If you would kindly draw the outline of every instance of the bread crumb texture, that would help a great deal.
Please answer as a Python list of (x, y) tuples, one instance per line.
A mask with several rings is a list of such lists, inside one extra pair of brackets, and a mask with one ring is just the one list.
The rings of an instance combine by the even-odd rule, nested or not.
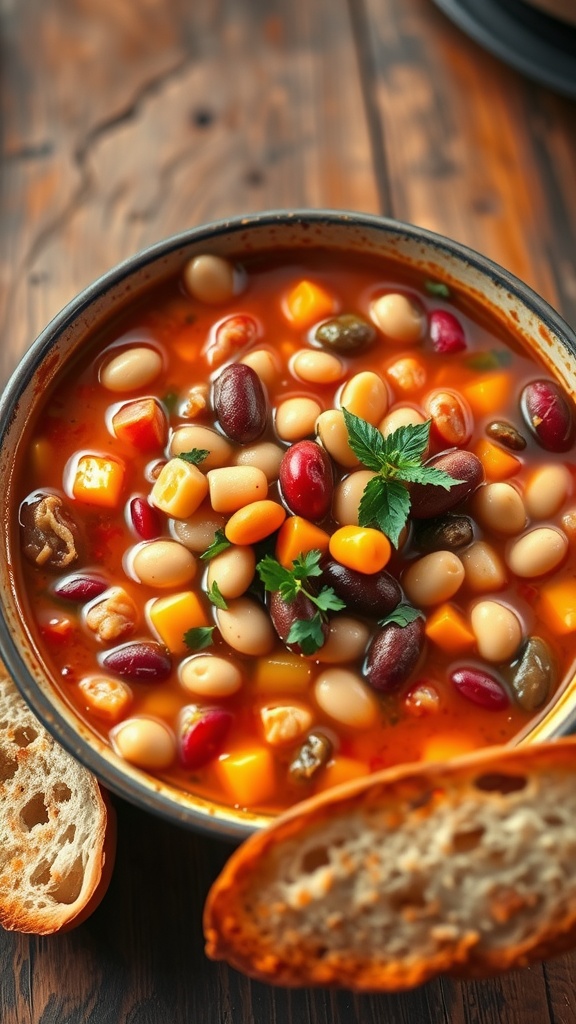
[(92, 896), (100, 878), (103, 861), (102, 849), (106, 824), (106, 809), (95, 779), (55, 742), (21, 699), (12, 681), (0, 664), (0, 924), (5, 928), (41, 934), (51, 933), (72, 921)]
[(283, 985), (339, 985), (356, 989), (389, 990), (408, 988), (442, 971), (469, 977), (489, 975), (571, 946), (576, 916), (576, 748), (571, 740), (556, 744), (466, 757), (446, 768), (428, 765), (417, 771), (394, 770), (346, 788), (351, 794), (312, 800), (239, 850), (215, 885), (207, 903), (205, 922), (208, 955), (225, 959), (251, 975)]

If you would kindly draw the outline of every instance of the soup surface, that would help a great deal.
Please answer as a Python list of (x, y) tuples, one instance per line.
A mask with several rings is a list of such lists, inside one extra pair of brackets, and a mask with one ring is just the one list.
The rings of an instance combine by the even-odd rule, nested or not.
[(151, 774), (221, 803), (275, 811), (329, 786), (398, 762), (446, 756), (515, 737), (542, 714), (571, 670), (576, 648), (574, 417), (572, 405), (551, 377), (500, 325), (438, 281), (428, 281), (392, 264), (309, 251), (262, 256), (236, 265), (206, 254), (109, 324), (49, 395), (30, 432), (20, 475), (21, 576), (36, 643), (59, 692), (122, 757)]

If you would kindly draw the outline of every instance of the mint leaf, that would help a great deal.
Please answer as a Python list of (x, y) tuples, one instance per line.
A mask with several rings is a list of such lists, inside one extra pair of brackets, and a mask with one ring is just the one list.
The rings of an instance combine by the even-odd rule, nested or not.
[(213, 632), (215, 628), (213, 625), (212, 627), (194, 627), (185, 632), (183, 638), (186, 645), (190, 650), (197, 651), (205, 649), (213, 644)]
[(296, 620), (291, 627), (286, 640), (287, 644), (298, 644), (304, 654), (309, 655), (314, 654), (318, 649), (322, 647), (325, 641), (323, 629), (323, 620), (319, 611), (309, 620)]
[(387, 460), (393, 464), (398, 470), (413, 465), (419, 465), (428, 448), (431, 420), (418, 424), (401, 426), (390, 434), (385, 440), (385, 451)]
[(445, 284), (441, 282), (430, 280), (424, 282), (425, 290), (430, 294), (438, 297), (449, 298), (451, 293), (449, 287)]
[(214, 581), (208, 591), (206, 591), (206, 595), (211, 602), (218, 608), (223, 610), (227, 610), (228, 606), (225, 600), (216, 581)]
[(205, 551), (199, 556), (201, 560), (208, 561), (210, 560), (232, 545), (225, 535), (224, 530), (218, 528), (215, 532), (213, 541)]
[(388, 482), (378, 475), (370, 480), (365, 488), (360, 501), (358, 512), (359, 525), (363, 527), (371, 527), (375, 526), (379, 527), (379, 521), (382, 509), (386, 501), (386, 490)]
[(189, 451), (179, 453), (177, 457), (190, 464), (198, 465), (206, 459), (210, 453), (209, 450), (193, 448)]
[(425, 618), (424, 614), (421, 610), (405, 604), (400, 604), (383, 619), (378, 622), (379, 626), (386, 626), (387, 624), (394, 623), (402, 627), (407, 625), (419, 618)]
[(405, 467), (402, 472), (402, 479), (407, 482), (414, 483), (426, 484), (430, 483), (436, 486), (441, 486), (448, 491), (454, 485), (465, 481), (455, 478), (444, 471), (431, 466), (423, 466)]
[(382, 469), (386, 461), (385, 450), (385, 439), (377, 428), (343, 408), (342, 410), (346, 427), (348, 432), (348, 439), (350, 447), (359, 460), (368, 468), (378, 472)]
[(385, 481), (385, 488), (381, 508), (376, 522), (378, 526), (386, 535), (394, 546), (398, 548), (399, 538), (407, 521), (411, 503), (409, 492), (403, 484), (397, 481)]

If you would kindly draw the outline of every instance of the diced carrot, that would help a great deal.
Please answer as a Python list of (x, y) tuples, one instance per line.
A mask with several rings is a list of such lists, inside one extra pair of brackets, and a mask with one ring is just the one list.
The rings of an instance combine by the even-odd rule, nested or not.
[(310, 280), (302, 279), (286, 296), (284, 302), (284, 308), (287, 318), (298, 327), (304, 328), (310, 326), (315, 322), (328, 316), (335, 311), (335, 302), (333, 297), (320, 286)]
[(462, 754), (468, 753), (475, 749), (477, 745), (472, 738), (461, 735), (448, 735), (436, 734), (428, 738), (421, 752), (421, 759), (425, 761), (434, 762), (442, 762), (447, 761)]
[(337, 529), (332, 535), (329, 542), (329, 550), (332, 557), (342, 564), (354, 570), (367, 574), (372, 574), (381, 570), (389, 561), (391, 554), (391, 546), (386, 536), (378, 530), (347, 525)]
[(576, 579), (552, 580), (541, 585), (539, 589), (539, 600), (537, 606), (539, 616), (552, 632), (558, 635), (562, 635), (576, 631)]
[(168, 515), (178, 519), (186, 519), (196, 511), (208, 493), (208, 481), (205, 475), (194, 465), (176, 457), (169, 460), (163, 467), (151, 490), (151, 497), (152, 503)]
[(132, 702), (132, 694), (130, 688), (122, 681), (107, 677), (94, 676), (84, 678), (79, 682), (78, 687), (82, 694), (88, 711), (98, 718), (111, 723), (120, 721), (126, 714)]
[(221, 784), (233, 802), (241, 807), (256, 808), (274, 797), (277, 785), (274, 756), (269, 749), (263, 746), (251, 746), (238, 749), (220, 757), (215, 763), (214, 768)]
[(480, 439), (476, 446), (476, 454), (482, 463), (488, 480), (494, 482), (501, 482), (516, 474), (520, 470), (522, 463), (513, 455), (486, 439)]
[(301, 694), (307, 692), (312, 676), (312, 666), (299, 655), (287, 653), (257, 658), (252, 684), (252, 688), (256, 693), (276, 696)]
[(152, 625), (160, 638), (169, 650), (175, 653), (186, 653), (187, 647), (183, 635), (190, 629), (208, 625), (208, 618), (198, 595), (192, 591), (182, 591), (154, 600), (149, 607), (149, 617)]
[(276, 531), (284, 522), (286, 515), (285, 510), (279, 503), (266, 499), (260, 501), (256, 501), (244, 506), (232, 515), (225, 527), (225, 535), (232, 544), (241, 545), (250, 545), (258, 542)]
[(116, 436), (121, 440), (134, 446), (144, 453), (160, 448), (165, 444), (167, 433), (167, 422), (165, 414), (158, 402), (151, 397), (125, 403), (112, 417), (112, 427)]
[(79, 501), (100, 507), (113, 508), (118, 506), (124, 482), (125, 470), (124, 464), (118, 460), (107, 457), (95, 455), (84, 455), (78, 461), (72, 487), (73, 496)]
[(301, 516), (292, 516), (287, 518), (280, 528), (277, 539), (275, 552), (276, 558), (284, 567), (290, 568), (295, 558), (312, 550), (321, 550), (324, 554), (328, 549), (330, 535)]
[(509, 375), (505, 373), (493, 372), (476, 379), (472, 382), (463, 386), (461, 390), (471, 406), (473, 413), (477, 416), (489, 415), (501, 409), (506, 403), (510, 390), (511, 383)]
[(354, 758), (342, 755), (336, 755), (333, 760), (329, 763), (321, 774), (317, 786), (318, 791), (322, 791), (355, 779), (361, 778), (366, 775), (366, 766)]
[(393, 388), (400, 391), (404, 396), (412, 394), (418, 391), (425, 385), (427, 374), (424, 364), (417, 358), (409, 356), (398, 359), (385, 367), (385, 375), (389, 380)]
[(475, 646), (475, 638), (464, 617), (451, 603), (444, 603), (438, 607), (428, 616), (425, 627), (425, 634), (443, 650), (451, 654), (458, 654), (466, 651)]

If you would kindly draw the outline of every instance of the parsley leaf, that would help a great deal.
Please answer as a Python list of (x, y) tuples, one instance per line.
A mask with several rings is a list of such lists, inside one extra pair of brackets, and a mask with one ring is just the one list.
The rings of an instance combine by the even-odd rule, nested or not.
[(179, 453), (177, 457), (190, 464), (198, 465), (207, 458), (210, 453), (209, 450), (194, 448), (189, 451)]
[(287, 639), (287, 643), (292, 644), (298, 644), (305, 655), (312, 655), (324, 644), (323, 621), (322, 614), (318, 612), (309, 620), (296, 620), (291, 627)]
[(409, 491), (406, 485), (412, 483), (437, 485), (449, 489), (460, 481), (446, 473), (422, 462), (428, 446), (431, 421), (420, 424), (402, 426), (386, 437), (374, 426), (343, 409), (343, 414), (350, 446), (360, 461), (377, 474), (367, 484), (359, 504), (359, 525), (363, 527), (377, 526), (397, 548), (400, 535), (407, 521), (411, 504)]
[(196, 651), (205, 649), (213, 644), (213, 632), (215, 628), (213, 625), (212, 627), (195, 627), (186, 631), (183, 636), (184, 642), (189, 649)]
[(205, 551), (199, 556), (201, 560), (208, 561), (210, 560), (232, 545), (231, 543), (226, 537), (223, 529), (218, 529), (215, 532), (213, 541)]
[(218, 608), (223, 610), (227, 610), (228, 606), (225, 600), (216, 581), (214, 581), (208, 591), (206, 591), (206, 595), (211, 602)]
[(393, 623), (403, 627), (409, 624), (419, 618), (425, 618), (424, 614), (421, 610), (405, 604), (399, 604), (396, 608), (391, 611), (384, 619), (380, 620), (378, 624), (382, 626)]
[(429, 294), (446, 298), (450, 298), (450, 290), (448, 286), (441, 282), (430, 280), (424, 281), (424, 287)]
[(300, 593), (306, 596), (318, 610), (310, 620), (298, 619), (291, 626), (286, 642), (290, 644), (298, 644), (304, 654), (312, 654), (323, 645), (325, 639), (322, 627), (326, 620), (325, 613), (329, 611), (338, 611), (345, 607), (345, 602), (336, 595), (332, 587), (322, 587), (317, 593), (305, 586), (308, 579), (321, 576), (322, 570), (319, 563), (322, 557), (321, 551), (315, 549), (309, 552), (302, 553), (293, 561), (291, 569), (286, 568), (270, 555), (264, 556), (257, 565), (257, 572), (266, 590), (270, 592), (279, 592), (285, 603), (292, 603)]

